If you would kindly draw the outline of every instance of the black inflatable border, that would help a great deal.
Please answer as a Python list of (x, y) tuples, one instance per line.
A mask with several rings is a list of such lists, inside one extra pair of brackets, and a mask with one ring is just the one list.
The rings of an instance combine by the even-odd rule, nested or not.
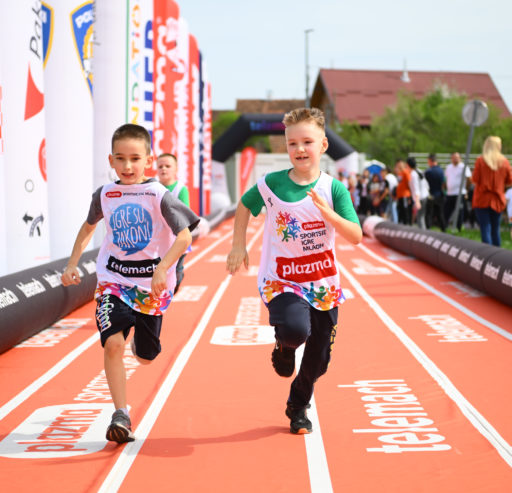
[[(63, 287), (59, 279), (68, 261), (69, 257), (61, 259), (39, 266), (0, 277), (0, 353), (7, 351), (29, 337), (50, 326), (76, 309), (92, 300), (96, 284), (96, 259), (99, 249), (83, 252), (79, 265), (81, 277), (81, 283), (76, 286)], [(235, 207), (231, 206), (203, 219), (211, 230), (218, 226), (222, 221), (234, 214)], [(193, 231), (193, 241), (198, 238), (201, 227)]]
[[(468, 239), (455, 236), (445, 233), (423, 230), (416, 227), (399, 224), (384, 220), (376, 223), (370, 230), (369, 234), (384, 244), (394, 249), (415, 257), (449, 274), (470, 286), (483, 292), (507, 305), (512, 307), (512, 251)], [(360, 218), (364, 229), (364, 223), (368, 218)]]

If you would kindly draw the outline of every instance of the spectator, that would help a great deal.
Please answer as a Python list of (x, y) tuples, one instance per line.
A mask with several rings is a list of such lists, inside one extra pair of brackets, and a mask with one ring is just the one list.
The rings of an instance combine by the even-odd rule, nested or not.
[(505, 186), (512, 185), (512, 170), (508, 161), (501, 152), (501, 138), (494, 136), (488, 136), (484, 143), (482, 155), (477, 158), (472, 177), (475, 186), (472, 203), (480, 229), (482, 242), (501, 247), (500, 226), (501, 214), (506, 207)]
[(362, 174), (360, 178), (358, 183), (359, 199), (359, 206), (358, 213), (366, 216), (370, 209), (369, 184), (370, 186), (370, 174), (368, 169), (365, 169)]
[(396, 188), (396, 194), (398, 218), (398, 222), (402, 224), (411, 225), (412, 223), (412, 204), (409, 180), (411, 179), (410, 172), (406, 164), (402, 159), (397, 159), (395, 166), (395, 173), (398, 179), (398, 184)]
[(382, 216), (385, 214), (387, 207), (388, 201), (389, 189), (387, 181), (382, 178), (379, 173), (372, 174), (370, 185), (371, 210), (371, 214)]
[(429, 168), (425, 171), (424, 175), (429, 185), (430, 194), (427, 200), (426, 221), (426, 226), (429, 230), (437, 221), (437, 224), (441, 229), (444, 232), (446, 228), (446, 223), (444, 215), (444, 197), (443, 186), (445, 182), (445, 177), (443, 169), (437, 163), (436, 155), (432, 153), (428, 157), (428, 164)]
[(389, 167), (385, 167), (381, 172), (383, 178), (387, 181), (388, 185), (388, 204), (387, 209), (385, 212), (385, 216), (390, 219), (395, 223), (399, 222), (398, 221), (397, 207), (396, 194), (396, 188), (398, 184), (398, 180)]
[(415, 209), (415, 220), (418, 226), (422, 229), (426, 229), (425, 218), (427, 201), (429, 194), (429, 185), (422, 172), (417, 169), (417, 164), (414, 157), (410, 157), (406, 160), (411, 174), (410, 187), (411, 191), (411, 195)]
[[(451, 156), (451, 164), (448, 165), (445, 171), (445, 175), (446, 179), (445, 183), (446, 187), (446, 193), (444, 213), (446, 224), (449, 224), (456, 205), (461, 183), (463, 180), (463, 184), (461, 194), (461, 204), (457, 219), (457, 228), (460, 232), (464, 216), (463, 212), (466, 206), (466, 201), (467, 187), (471, 182), (471, 172), (469, 168), (465, 168), (465, 165), (462, 161), (458, 152), (454, 152)], [(465, 171), (464, 179), (463, 177), (464, 169)]]

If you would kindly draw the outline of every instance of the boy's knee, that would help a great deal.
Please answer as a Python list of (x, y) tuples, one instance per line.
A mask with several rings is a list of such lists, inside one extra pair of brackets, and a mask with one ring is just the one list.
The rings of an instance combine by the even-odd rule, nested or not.
[(286, 326), (280, 325), (275, 328), (277, 336), (279, 340), (285, 347), (289, 347), (295, 349), (297, 348), (306, 341), (309, 335), (310, 330), (308, 326), (303, 325), (297, 326)]
[(122, 333), (118, 333), (111, 336), (105, 341), (104, 348), (105, 353), (109, 356), (123, 355), (125, 348), (125, 341)]

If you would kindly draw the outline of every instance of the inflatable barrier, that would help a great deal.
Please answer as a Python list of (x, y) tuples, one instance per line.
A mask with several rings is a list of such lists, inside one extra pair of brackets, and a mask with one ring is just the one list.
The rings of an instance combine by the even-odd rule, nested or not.
[(373, 216), (368, 218), (360, 218), (365, 234), (375, 238), (385, 245), (422, 260), (439, 269), (450, 274), (456, 278), (506, 304), (512, 307), (512, 251), (490, 245), (444, 233), (426, 230), (394, 223)]
[[(80, 285), (66, 287), (62, 285), (60, 277), (68, 261), (68, 257), (39, 266), (0, 277), (0, 353), (4, 352), (40, 331), (50, 326), (77, 308), (92, 300), (96, 284), (96, 259), (99, 249), (95, 249), (82, 254), (79, 265), (81, 280)], [(193, 240), (208, 233), (225, 219), (233, 215), (236, 208), (232, 207), (202, 219), (198, 227), (193, 233)]]

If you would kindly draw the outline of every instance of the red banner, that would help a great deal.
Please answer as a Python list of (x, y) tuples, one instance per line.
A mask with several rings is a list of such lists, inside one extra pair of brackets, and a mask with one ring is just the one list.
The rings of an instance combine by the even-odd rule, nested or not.
[(256, 149), (252, 147), (245, 147), (241, 153), (240, 160), (239, 177), (240, 175), (240, 195), (242, 195), (245, 191), (249, 177), (252, 171), (256, 159), (257, 153)]
[(190, 208), (195, 212), (199, 214), (199, 200), (200, 186), (199, 153), (200, 124), (199, 101), (200, 72), (199, 69), (199, 52), (196, 39), (193, 35), (189, 35), (189, 83), (188, 87), (189, 95), (188, 99), (189, 103), (188, 108), (188, 127), (187, 131), (188, 139), (188, 160), (187, 164), (188, 170), (187, 176), (189, 180), (187, 184), (190, 198)]
[(154, 151), (157, 156), (163, 152), (177, 154), (177, 131), (175, 122), (177, 106), (174, 96), (176, 82), (184, 77), (184, 71), (179, 60), (177, 46), (179, 10), (177, 3), (171, 0), (154, 0), (153, 38), (154, 60), (154, 89), (153, 100), (154, 112), (153, 116), (154, 120), (153, 143)]

